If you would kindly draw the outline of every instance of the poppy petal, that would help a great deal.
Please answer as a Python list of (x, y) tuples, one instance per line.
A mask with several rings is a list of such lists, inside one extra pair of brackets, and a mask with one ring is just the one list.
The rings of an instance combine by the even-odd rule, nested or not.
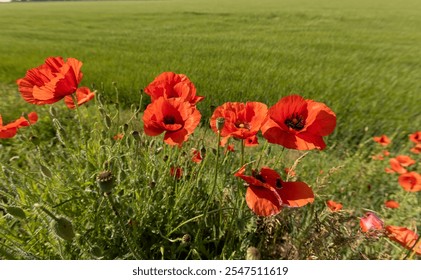
[(281, 211), (282, 207), (281, 204), (281, 200), (279, 196), (273, 188), (268, 189), (263, 187), (249, 186), (246, 192), (246, 202), (249, 208), (256, 214), (260, 216), (269, 216), (277, 214)]
[(292, 207), (301, 207), (309, 203), (314, 203), (314, 194), (312, 190), (306, 183), (302, 182), (283, 182), (281, 188), (276, 189), (282, 200), (283, 204)]

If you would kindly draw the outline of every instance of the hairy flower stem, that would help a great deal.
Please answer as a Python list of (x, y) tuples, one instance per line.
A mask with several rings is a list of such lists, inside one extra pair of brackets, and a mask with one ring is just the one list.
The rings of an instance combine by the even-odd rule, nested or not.
[(130, 251), (135, 258), (138, 259), (142, 259), (142, 257), (136, 253), (137, 252), (133, 249), (135, 248), (135, 243), (133, 243), (131, 238), (129, 238), (129, 234), (123, 220), (122, 219), (116, 204), (113, 198), (111, 193), (107, 193), (109, 194), (105, 194), (116, 217), (121, 228), (123, 234), (123, 238), (124, 238), (128, 246)]
[[(82, 124), (82, 120), (79, 107), (77, 98), (76, 93), (72, 94), (71, 96), (76, 109), (76, 113), (78, 118), (78, 122), (81, 135), (82, 140), (84, 143), (85, 147), (85, 151), (87, 151), (88, 147), (87, 140), (85, 136), (84, 130)], [(79, 155), (80, 153), (80, 147), (79, 149)]]
[(245, 142), (243, 138), (241, 141), (241, 162), (240, 166), (243, 166), (244, 164), (244, 150)]
[(219, 161), (220, 151), (219, 147), (221, 138), (220, 131), (219, 129), (218, 132), (217, 143), (216, 150), (215, 169), (213, 185), (211, 193), (207, 201), (205, 209), (205, 218), (206, 218), (209, 208), (209, 204), (210, 202), (213, 198), (216, 190), (218, 174), (219, 170)]

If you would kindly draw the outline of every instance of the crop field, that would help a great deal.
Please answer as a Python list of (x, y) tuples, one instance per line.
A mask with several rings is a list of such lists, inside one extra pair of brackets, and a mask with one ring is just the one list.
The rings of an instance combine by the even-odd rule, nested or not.
[[(421, 252), (420, 232), (421, 148), (421, 2), (416, 0), (337, 1), (333, 0), (171, 0), (155, 1), (130, 1), (18, 2), (0, 3), (0, 224), (0, 259), (354, 259), (419, 259)], [(16, 80), (24, 78), (28, 70), (43, 64), (48, 57), (74, 58), (82, 62), (83, 79), (79, 79), (74, 90), (47, 104), (38, 106), (25, 101)], [(263, 116), (257, 134), (259, 144), (251, 147), (244, 145), (249, 138), (232, 134), (226, 146), (217, 145), (229, 125), (230, 115), (225, 112), (222, 128), (217, 130), (215, 113), (227, 102), (259, 102), (260, 109), (252, 113)], [(175, 100), (171, 96), (156, 98), (150, 93), (154, 79), (166, 71), (186, 75), (203, 100)], [(311, 198), (286, 200), (275, 186), (266, 186), (268, 179), (258, 171), (266, 167), (274, 169), (286, 184), (304, 182), (311, 188)], [(295, 111), (276, 130), (268, 121), (272, 106), (281, 103)], [(317, 104), (320, 116), (314, 119), (284, 97), (298, 95)], [(285, 127), (294, 135), (303, 131), (322, 131), (323, 140), (306, 136), (294, 143), (272, 136)], [(76, 87), (88, 87), (96, 96), (70, 111), (61, 99), (74, 102)], [(187, 136), (163, 136), (186, 111), (192, 112), (183, 122)], [(402, 241), (393, 229), (398, 226), (410, 231), (411, 240)], [(23, 116), (28, 125), (16, 125), (14, 137), (9, 137), (10, 124)], [(164, 127), (157, 128), (159, 115), (178, 111), (177, 115), (163, 118)], [(256, 191), (256, 180), (277, 198)], [(237, 120), (233, 127), (251, 130), (251, 124)], [(243, 164), (254, 183), (240, 175)], [(277, 199), (282, 202), (276, 209), (266, 206)], [(341, 209), (335, 209), (328, 201), (342, 203)], [(399, 202), (395, 208), (385, 201)], [(253, 207), (251, 201), (264, 204)]]

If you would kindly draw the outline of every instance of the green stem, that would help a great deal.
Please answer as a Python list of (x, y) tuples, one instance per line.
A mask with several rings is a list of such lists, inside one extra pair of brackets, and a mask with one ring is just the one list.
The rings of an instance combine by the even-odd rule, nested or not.
[(113, 198), (111, 193), (109, 194), (106, 195), (106, 196), (114, 213), (117, 218), (119, 224), (121, 228), (123, 235), (124, 238), (128, 246), (130, 251), (135, 258), (138, 259), (142, 259), (142, 257), (135, 252), (134, 247), (135, 249), (135, 243), (134, 245), (131, 238), (130, 238), (124, 223), (122, 220), (120, 215), (116, 204)]
[(215, 169), (213, 185), (211, 193), (206, 204), (205, 214), (206, 212), (207, 214), (208, 210), (210, 201), (213, 199), (217, 184), (217, 179), (219, 170), (219, 153), (220, 155), (219, 149), (220, 151), (219, 146), (221, 138), (220, 131), (218, 131), (217, 143), (216, 152)]
[(245, 143), (243, 138), (241, 141), (241, 162), (240, 166), (243, 166), (244, 164), (244, 149)]

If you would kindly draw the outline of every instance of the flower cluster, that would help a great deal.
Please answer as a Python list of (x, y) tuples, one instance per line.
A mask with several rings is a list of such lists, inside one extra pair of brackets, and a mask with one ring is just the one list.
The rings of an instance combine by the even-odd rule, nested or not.
[(421, 242), (418, 242), (419, 236), (413, 231), (405, 227), (395, 226), (390, 225), (384, 226), (384, 222), (373, 212), (367, 212), (364, 217), (360, 218), (360, 227), (362, 232), (370, 236), (374, 236), (377, 234), (381, 234), (384, 232), (389, 239), (398, 243), (405, 248), (409, 250), (413, 250), (416, 254), (421, 255)]
[(184, 75), (171, 72), (164, 72), (157, 77), (144, 90), (151, 98), (152, 103), (147, 106), (143, 116), (144, 130), (146, 135), (155, 136), (165, 132), (164, 137), (164, 142), (170, 145), (178, 145), (180, 148), (199, 124), (201, 117), (200, 111), (196, 108), (196, 104), (205, 98), (196, 95), (196, 89), (193, 83)]
[[(407, 192), (416, 192), (421, 191), (421, 175), (415, 171), (411, 171), (410, 167), (411, 168), (416, 165), (417, 161), (407, 155), (398, 155), (389, 159), (389, 166), (385, 168), (385, 172), (393, 174), (399, 174), (398, 181), (399, 185)], [(415, 144), (415, 147), (410, 150), (417, 155), (417, 145), (421, 145), (421, 132), (418, 131), (409, 135), (409, 140)], [(373, 138), (374, 141), (385, 147), (391, 144), (391, 140), (385, 135), (374, 137)], [(371, 157), (374, 159), (383, 160), (385, 156), (390, 156), (390, 153), (385, 150), (382, 153)]]

